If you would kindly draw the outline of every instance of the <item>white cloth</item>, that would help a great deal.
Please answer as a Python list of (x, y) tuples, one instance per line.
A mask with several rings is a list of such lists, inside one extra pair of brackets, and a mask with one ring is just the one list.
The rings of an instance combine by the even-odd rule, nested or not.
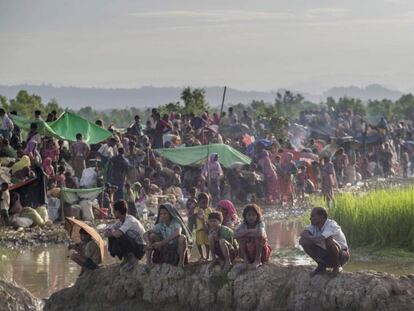
[[(314, 237), (318, 237), (322, 236), (326, 238), (331, 237), (340, 245), (342, 249), (348, 248), (348, 244), (347, 243), (346, 238), (340, 227), (336, 222), (336, 221), (330, 219), (326, 219), (325, 223), (321, 229), (313, 225), (309, 225), (306, 230), (310, 232)], [(321, 248), (326, 249), (325, 241), (321, 242), (316, 244)]]
[(9, 190), (6, 190), (2, 192), (1, 198), (0, 209), (3, 210), (9, 210), (10, 204), (10, 195)]
[(139, 244), (145, 245), (146, 244), (143, 237), (145, 232), (145, 229), (141, 222), (131, 215), (126, 215), (125, 221), (124, 221), (118, 229), (126, 235), (128, 231), (128, 235), (134, 238), (138, 243)]
[(13, 130), (14, 126), (12, 121), (8, 116), (6, 113), (2, 119), (1, 126), (0, 130), (6, 130), (10, 131)]
[(101, 156), (105, 157), (110, 158), (114, 156), (114, 151), (113, 147), (112, 147), (107, 144), (103, 144), (98, 150), (98, 152)]
[(80, 187), (89, 188), (95, 188), (97, 185), (97, 173), (94, 167), (88, 167), (90, 168), (85, 168), (82, 173), (82, 175), (80, 181)]

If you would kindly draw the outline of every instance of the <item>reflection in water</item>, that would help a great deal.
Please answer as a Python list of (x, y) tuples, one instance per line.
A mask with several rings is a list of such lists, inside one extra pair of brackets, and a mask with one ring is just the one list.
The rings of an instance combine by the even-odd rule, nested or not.
[(266, 228), (268, 239), (270, 245), (274, 250), (282, 248), (290, 248), (297, 247), (298, 243), (299, 235), (303, 229), (302, 225), (298, 222), (292, 221), (287, 221), (283, 222), (275, 222), (266, 224)]
[[(68, 258), (70, 253), (65, 245), (51, 245), (47, 247), (40, 247), (24, 250), (20, 252), (16, 251), (1, 250), (0, 253), (7, 253), (7, 258), (2, 260), (0, 266), (0, 279), (4, 279), (8, 281), (13, 281), (29, 290), (35, 296), (41, 298), (45, 298), (49, 296), (53, 293), (74, 283), (80, 272), (80, 267), (73, 262)], [(105, 263), (111, 263), (115, 261), (107, 257)]]
[[(47, 247), (40, 247), (22, 251), (11, 251), (4, 249), (0, 249), (0, 253), (8, 256), (4, 259), (0, 260), (0, 279), (4, 279), (15, 282), (29, 290), (31, 293), (40, 298), (46, 298), (54, 292), (69, 286), (75, 282), (80, 272), (80, 268), (68, 258), (70, 253), (65, 245), (51, 245)], [(274, 251), (272, 259), (284, 265), (315, 265), (309, 257), (299, 250), (298, 245), (299, 234), (303, 230), (303, 226), (299, 222), (289, 221), (282, 222), (269, 222), (266, 224), (269, 243)], [(397, 264), (394, 262), (382, 262), (380, 263), (369, 261), (362, 262), (354, 261), (351, 255), (351, 260), (345, 267), (345, 271), (373, 270), (392, 273), (399, 275), (414, 273), (414, 263), (402, 264)], [(110, 264), (118, 261), (106, 254), (105, 253), (104, 264)], [(195, 246), (192, 251), (193, 258), (198, 259), (198, 255)]]

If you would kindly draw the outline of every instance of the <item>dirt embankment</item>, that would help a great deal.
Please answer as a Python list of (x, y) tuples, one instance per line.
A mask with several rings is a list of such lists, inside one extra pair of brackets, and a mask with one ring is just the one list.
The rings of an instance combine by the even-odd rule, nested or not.
[(46, 303), (44, 311), (57, 310), (176, 310), (304, 310), (414, 310), (414, 275), (398, 277), (384, 273), (366, 272), (344, 273), (337, 277), (333, 277), (328, 273), (311, 278), (308, 269), (301, 267), (287, 267), (274, 264), (266, 264), (256, 271), (238, 272), (237, 264), (226, 276), (217, 272), (207, 273), (206, 266), (190, 266), (183, 270), (169, 265), (159, 265), (149, 269), (144, 265), (139, 265), (131, 272), (125, 273), (116, 265), (103, 268), (78, 279), (74, 286), (53, 294)]
[(0, 310), (5, 311), (36, 311), (41, 310), (41, 301), (33, 296), (25, 289), (20, 287), (13, 283), (6, 282), (0, 279)]

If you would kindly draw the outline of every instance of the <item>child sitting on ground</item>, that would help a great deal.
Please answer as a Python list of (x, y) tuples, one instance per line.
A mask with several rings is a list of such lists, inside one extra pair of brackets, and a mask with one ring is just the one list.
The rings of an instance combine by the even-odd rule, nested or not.
[(235, 231), (234, 238), (239, 242), (240, 256), (244, 259), (245, 268), (250, 268), (254, 269), (258, 267), (263, 263), (268, 261), (270, 257), (272, 249), (271, 248), (267, 241), (267, 236), (265, 230), (265, 223), (264, 223), (261, 210), (259, 206), (255, 204), (248, 204), (243, 211), (243, 222), (239, 225)]
[(219, 212), (211, 212), (208, 217), (209, 232), (209, 236), (208, 236), (211, 254), (213, 260), (210, 265), (209, 270), (211, 270), (216, 264), (220, 263), (223, 271), (226, 272), (230, 269), (233, 262), (237, 255), (237, 250), (238, 246), (237, 242), (234, 238), (233, 230), (227, 227), (222, 225), (223, 219), (223, 215)]
[(90, 235), (82, 227), (79, 232), (81, 240), (81, 244), (69, 245), (68, 249), (72, 249), (76, 251), (70, 256), (71, 260), (81, 266), (81, 271), (80, 276), (86, 271), (93, 270), (97, 269), (102, 262), (102, 258), (101, 253), (99, 246), (95, 240), (94, 241)]
[[(196, 242), (200, 257), (199, 261), (202, 262), (208, 260), (210, 250), (209, 246), (208, 233), (208, 225), (207, 223), (208, 217), (212, 210), (209, 206), (209, 195), (203, 192), (198, 195), (197, 199), (198, 203), (196, 209), (195, 207), (194, 212), (197, 216), (196, 223)], [(206, 250), (206, 255), (204, 258), (203, 249), (203, 244)]]
[(10, 197), (9, 188), (8, 183), (4, 182), (1, 185), (1, 193), (0, 212), (0, 217), (1, 215), (0, 224), (3, 226), (7, 226), (9, 222), (9, 217)]

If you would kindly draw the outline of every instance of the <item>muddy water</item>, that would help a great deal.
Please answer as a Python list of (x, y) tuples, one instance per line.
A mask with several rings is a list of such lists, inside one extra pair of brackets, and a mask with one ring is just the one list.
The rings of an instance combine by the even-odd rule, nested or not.
[[(21, 251), (10, 251), (6, 249), (0, 249), (0, 279), (4, 279), (9, 281), (13, 281), (24, 287), (37, 297), (42, 298), (47, 298), (53, 293), (74, 283), (80, 272), (80, 268), (68, 258), (70, 254), (66, 245), (50, 245), (46, 247), (38, 247)], [(115, 262), (107, 255), (105, 259), (105, 264), (109, 264)]]
[[(10, 251), (6, 249), (0, 249), (0, 279), (12, 280), (27, 289), (39, 298), (46, 298), (56, 291), (71, 285), (75, 282), (80, 272), (79, 267), (68, 259), (69, 252), (66, 245), (51, 245), (47, 247), (39, 247), (28, 250), (20, 251)], [(269, 242), (274, 251), (273, 253), (272, 260), (286, 265), (315, 265), (298, 247), (298, 237), (303, 228), (299, 222), (287, 221), (282, 222), (267, 223), (267, 231)], [(368, 260), (360, 261), (354, 261), (351, 256), (351, 260), (345, 267), (345, 271), (373, 270), (392, 273), (399, 275), (414, 273), (414, 261), (410, 263), (399, 264), (394, 262), (373, 262)], [(110, 264), (118, 261), (111, 258), (106, 253), (105, 264)]]

